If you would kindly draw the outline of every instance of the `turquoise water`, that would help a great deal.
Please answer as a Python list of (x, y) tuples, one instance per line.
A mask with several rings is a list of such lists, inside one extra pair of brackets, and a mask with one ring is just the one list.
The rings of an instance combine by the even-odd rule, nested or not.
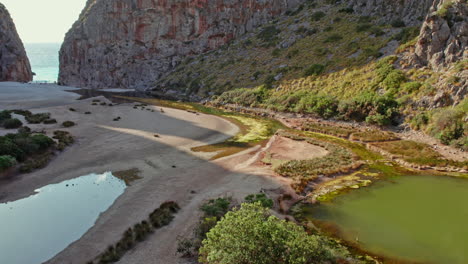
[(31, 64), (32, 70), (35, 74), (33, 82), (46, 82), (51, 83), (56, 82), (58, 78), (59, 68), (59, 58), (58, 54), (60, 49), (61, 43), (26, 43), (25, 46), (26, 51)]
[(364, 249), (375, 254), (392, 258), (434, 264), (468, 264), (468, 180), (438, 176), (409, 176), (379, 182), (370, 187), (359, 189), (338, 197), (332, 202), (305, 208), (305, 212), (308, 218), (333, 223), (339, 228), (341, 237), (348, 241), (352, 241)]
[(93, 226), (101, 213), (107, 210), (124, 191), (126, 187), (124, 182), (108, 172), (103, 174), (92, 174), (39, 188), (35, 194), (23, 199), (7, 203), (0, 204), (0, 264), (30, 264), (43, 263), (60, 252), (73, 242), (79, 239), (87, 230)]

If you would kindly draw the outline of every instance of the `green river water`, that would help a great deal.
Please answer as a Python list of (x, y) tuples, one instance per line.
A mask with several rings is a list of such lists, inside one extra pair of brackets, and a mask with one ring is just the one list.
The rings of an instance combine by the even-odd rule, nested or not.
[(371, 253), (390, 258), (423, 263), (446, 264), (468, 264), (468, 180), (438, 176), (406, 176), (378, 182), (372, 186), (353, 191), (338, 197), (331, 202), (323, 203), (319, 205), (305, 207), (304, 212), (307, 218), (333, 223), (339, 229), (341, 237), (348, 241), (357, 242), (361, 248)]

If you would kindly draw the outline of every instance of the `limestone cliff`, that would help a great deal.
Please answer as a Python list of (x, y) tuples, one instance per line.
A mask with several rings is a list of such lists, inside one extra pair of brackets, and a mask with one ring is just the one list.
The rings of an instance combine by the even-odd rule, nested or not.
[(427, 17), (422, 27), (421, 32), (416, 45), (415, 50), (416, 63), (420, 64), (420, 66), (429, 66), (435, 70), (440, 70), (455, 62), (468, 59), (468, 6), (466, 0), (457, 0), (453, 1), (444, 1), (438, 4), (434, 3), (432, 11)]
[(16, 31), (16, 28), (10, 15), (4, 5), (0, 3), (0, 81), (7, 81), (28, 82), (32, 80), (32, 76), (31, 67), (22, 42), (19, 37)]
[(93, 88), (105, 88), (112, 87), (141, 89), (152, 85), (165, 72), (171, 69), (188, 55), (201, 53), (217, 48), (279, 15), (284, 11), (295, 5), (300, 0), (89, 0), (79, 19), (67, 34), (60, 52), (60, 66), (59, 83), (66, 85)]

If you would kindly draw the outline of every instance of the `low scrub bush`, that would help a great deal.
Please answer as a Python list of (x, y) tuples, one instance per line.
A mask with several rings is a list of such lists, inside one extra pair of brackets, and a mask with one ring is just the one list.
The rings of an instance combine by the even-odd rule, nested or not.
[(28, 159), (22, 163), (19, 167), (19, 171), (22, 173), (29, 173), (37, 169), (45, 168), (51, 159), (53, 154), (50, 152), (47, 153), (44, 153), (40, 155), (36, 155)]
[(406, 26), (405, 22), (399, 19), (395, 20), (394, 19), (391, 23), (391, 26), (395, 28), (401, 28)]
[(308, 94), (303, 97), (300, 100), (297, 104), (295, 110), (296, 112), (307, 113), (312, 113), (324, 118), (330, 118), (336, 116), (338, 108), (338, 100), (332, 96), (320, 95)]
[[(145, 240), (150, 233), (154, 232), (154, 230), (170, 223), (174, 216), (173, 215), (179, 211), (180, 207), (174, 202), (165, 202), (150, 215), (148, 220), (144, 220), (136, 224), (132, 227), (127, 229), (124, 233), (119, 241), (114, 245), (109, 246), (106, 251), (101, 254), (97, 257), (97, 263), (114, 263), (121, 259), (122, 256), (129, 250), (133, 248), (136, 244)], [(160, 217), (165, 219), (157, 222), (161, 224), (156, 226), (151, 222), (151, 218), (157, 217), (155, 215), (159, 218)], [(90, 261), (87, 263), (94, 263), (94, 261)]]
[(47, 124), (56, 124), (57, 122), (57, 120), (55, 119), (47, 119), (42, 123)]
[(68, 132), (66, 131), (62, 131), (58, 130), (60, 131), (54, 131), (54, 135), (53, 138), (58, 140), (57, 149), (61, 151), (63, 151), (66, 147), (71, 145), (74, 143), (74, 139), (72, 135)]
[(349, 101), (344, 101), (340, 103), (338, 112), (339, 111), (343, 119), (348, 120), (365, 121), (370, 124), (374, 124), (383, 126), (391, 124), (398, 115), (398, 102), (390, 95), (383, 95), (383, 96), (367, 92), (359, 95)]
[(420, 28), (418, 27), (405, 27), (407, 28), (403, 28), (400, 32), (393, 36), (393, 39), (398, 41), (402, 44), (406, 43), (414, 39), (418, 36), (420, 32)]
[(325, 13), (321, 11), (316, 11), (318, 12), (314, 12), (311, 16), (311, 20), (314, 21), (319, 21), (327, 15)]
[(37, 113), (39, 114), (35, 114), (25, 115), (25, 117), (26, 121), (31, 124), (38, 124), (42, 123), (46, 120), (50, 119), (50, 113)]
[(68, 128), (68, 127), (72, 127), (76, 125), (73, 121), (66, 121), (62, 123), (62, 126)]
[(7, 110), (2, 110), (4, 111), (0, 111), (0, 125), (4, 120), (8, 119), (11, 119), (12, 118), (11, 113), (11, 112)]
[(204, 212), (206, 218), (207, 217), (215, 217), (219, 219), (230, 209), (231, 199), (229, 198), (216, 198), (218, 199), (213, 199), (204, 204), (200, 209)]
[(2, 124), (4, 128), (9, 129), (16, 129), (22, 126), (22, 122), (18, 119), (15, 118), (11, 119), (7, 119), (3, 120)]
[(263, 207), (268, 208), (272, 208), (274, 204), (273, 205), (273, 200), (267, 197), (266, 194), (262, 193), (258, 194), (252, 194), (245, 197), (245, 202), (248, 203), (260, 203)]
[(16, 165), (16, 159), (14, 157), (7, 155), (1, 155), (0, 158), (0, 172), (4, 171), (9, 168), (14, 167), (12, 166)]
[(10, 156), (14, 158), (19, 162), (22, 162), (19, 168), (20, 172), (30, 172), (35, 169), (45, 167), (52, 156), (52, 150), (55, 143), (52, 139), (42, 134), (31, 134), (29, 129), (21, 128), (21, 131), (15, 134), (8, 134), (5, 136), (0, 136), (0, 156)]
[(313, 75), (319, 75), (323, 73), (325, 69), (325, 66), (320, 64), (314, 64), (310, 66), (309, 66), (304, 72), (303, 76), (306, 77)]
[(343, 39), (343, 38), (340, 34), (336, 33), (329, 35), (324, 41), (324, 43), (334, 43), (339, 41)]

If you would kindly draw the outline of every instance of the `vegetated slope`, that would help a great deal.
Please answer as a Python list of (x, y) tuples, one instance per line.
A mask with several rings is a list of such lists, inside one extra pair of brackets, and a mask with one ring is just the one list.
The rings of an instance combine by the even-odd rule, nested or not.
[[(422, 129), (446, 143), (468, 148), (467, 104), (465, 99), (468, 87), (468, 21), (466, 0), (444, 1), (332, 1), (308, 1), (254, 32), (249, 33), (217, 50), (190, 58), (160, 80), (154, 87), (155, 93), (177, 94), (193, 100), (210, 97), (214, 103), (268, 108), (274, 110), (315, 114), (324, 118), (364, 121), (373, 124), (384, 125), (401, 123), (404, 119), (417, 129)], [(428, 8), (422, 17), (421, 6)]]
[(145, 0), (89, 0), (80, 17), (67, 34), (60, 52), (60, 66), (59, 83), (66, 85), (93, 88), (132, 88), (143, 89), (158, 80), (161, 75), (171, 69), (186, 56), (200, 53), (215, 49), (233, 39), (265, 23), (274, 17), (279, 15), (289, 8), (294, 7), (299, 0), (244, 0), (240, 1), (218, 0), (195, 1), (191, 0), (169, 0), (165, 1)]
[(9, 81), (28, 82), (32, 80), (32, 75), (30, 63), (28, 59), (22, 42), (19, 37), (12, 19), (9, 13), (3, 4), (0, 3), (0, 81)]

